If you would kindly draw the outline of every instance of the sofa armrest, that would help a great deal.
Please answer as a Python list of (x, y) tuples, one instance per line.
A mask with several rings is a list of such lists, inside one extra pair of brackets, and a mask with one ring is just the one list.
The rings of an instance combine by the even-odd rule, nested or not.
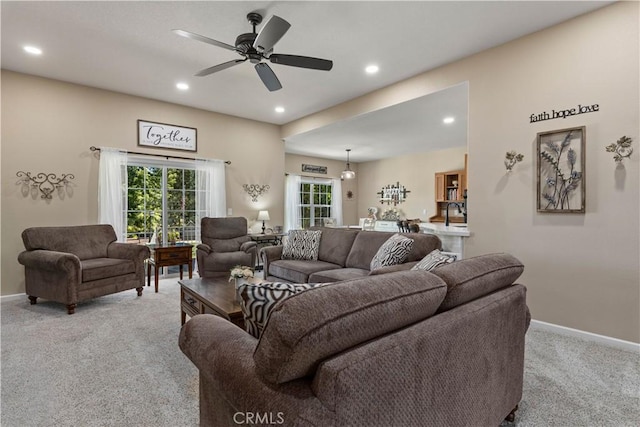
[(263, 265), (264, 271), (264, 278), (268, 277), (269, 267), (269, 263), (273, 261), (281, 259), (283, 247), (282, 245), (278, 246), (271, 246), (263, 247), (260, 251), (259, 255)]
[(113, 258), (124, 259), (132, 260), (136, 262), (142, 262), (146, 259), (150, 257), (150, 251), (148, 247), (140, 245), (134, 244), (127, 244), (125, 243), (111, 242), (107, 248), (107, 254), (109, 258)]
[(252, 249), (257, 247), (257, 242), (253, 241), (249, 241), (242, 243), (242, 245), (240, 246), (240, 250), (245, 252), (248, 253), (249, 253)]
[(212, 251), (211, 247), (209, 245), (202, 243), (201, 243), (196, 246), (197, 250), (201, 250), (205, 252), (207, 254), (211, 253)]
[(19, 254), (18, 259), (19, 263), (29, 268), (52, 271), (63, 271), (72, 278), (76, 279), (76, 283), (80, 283), (81, 273), (81, 266), (79, 258), (75, 254), (45, 250), (34, 250), (32, 251), (24, 251)]
[[(224, 401), (219, 405), (229, 405), (236, 411), (270, 413), (277, 414), (279, 411), (287, 424), (297, 425), (294, 420), (306, 417), (300, 412), (327, 412), (312, 393), (309, 380), (293, 381), (284, 385), (267, 384), (256, 375), (253, 354), (258, 340), (235, 325), (217, 316), (204, 314), (194, 316), (182, 327), (179, 338), (179, 347), (200, 371), (201, 386), (211, 387), (224, 396)], [(201, 390), (201, 399), (203, 394), (208, 392)]]
[(399, 271), (404, 271), (409, 270), (419, 262), (415, 261), (413, 262), (408, 262), (400, 264), (389, 266), (384, 267), (371, 271), (370, 271), (369, 275), (376, 275), (389, 273)]

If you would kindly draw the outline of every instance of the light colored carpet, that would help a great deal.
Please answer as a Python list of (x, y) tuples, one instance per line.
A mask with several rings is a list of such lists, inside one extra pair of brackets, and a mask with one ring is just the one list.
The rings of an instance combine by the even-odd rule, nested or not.
[[(147, 287), (139, 299), (133, 290), (81, 303), (73, 316), (67, 315), (64, 305), (43, 301), (32, 307), (25, 299), (5, 301), (1, 304), (1, 422), (2, 427), (55, 426), (135, 426), (173, 427), (198, 425), (198, 378), (196, 369), (179, 349), (177, 343), (180, 326), (179, 287), (175, 279), (161, 280), (159, 294)], [(640, 356), (573, 338), (568, 338), (532, 328), (527, 336), (524, 396), (516, 417), (516, 426), (638, 426), (640, 418)]]

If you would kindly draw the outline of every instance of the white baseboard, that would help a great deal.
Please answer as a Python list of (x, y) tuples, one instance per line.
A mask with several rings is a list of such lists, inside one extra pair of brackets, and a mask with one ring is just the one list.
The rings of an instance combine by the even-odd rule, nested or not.
[(636, 343), (615, 338), (575, 329), (558, 325), (531, 319), (531, 325), (537, 329), (545, 330), (556, 333), (561, 335), (574, 337), (599, 343), (608, 346), (636, 353), (640, 352), (640, 343)]
[(26, 299), (26, 294), (24, 293), (20, 293), (22, 294), (16, 294), (10, 295), (0, 296), (0, 302), (11, 301), (21, 299)]

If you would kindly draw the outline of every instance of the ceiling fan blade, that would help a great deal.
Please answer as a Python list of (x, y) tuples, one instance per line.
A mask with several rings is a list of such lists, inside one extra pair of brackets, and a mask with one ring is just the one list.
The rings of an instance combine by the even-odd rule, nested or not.
[(268, 58), (272, 63), (297, 67), (320, 70), (328, 71), (332, 69), (333, 63), (331, 60), (302, 56), (278, 54), (273, 54)]
[(255, 65), (255, 68), (262, 81), (269, 91), (275, 91), (283, 88), (277, 77), (270, 67), (265, 63), (259, 63)]
[(215, 46), (234, 51), (237, 51), (236, 47), (230, 45), (207, 37), (198, 34), (183, 30), (177, 29), (172, 30), (172, 32), (180, 36), (210, 44)]
[(253, 44), (254, 49), (260, 52), (267, 52), (273, 48), (273, 47), (289, 29), (291, 25), (285, 20), (275, 15), (274, 14), (259, 32)]
[(200, 77), (209, 75), (226, 69), (244, 62), (248, 59), (239, 59), (230, 61), (213, 66), (202, 70), (194, 75)]

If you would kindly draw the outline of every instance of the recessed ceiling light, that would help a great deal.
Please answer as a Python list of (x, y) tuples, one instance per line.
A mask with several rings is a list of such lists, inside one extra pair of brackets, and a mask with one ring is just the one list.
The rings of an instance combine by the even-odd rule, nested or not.
[(447, 117), (443, 119), (443, 122), (446, 124), (450, 124), (454, 122), (455, 120), (455, 118), (453, 117)]
[(366, 73), (370, 74), (374, 74), (378, 72), (379, 71), (379, 67), (376, 65), (370, 65), (365, 68)]
[(34, 55), (38, 55), (42, 54), (42, 50), (41, 49), (34, 46), (24, 46), (23, 49), (28, 53)]
[(189, 85), (188, 84), (183, 82), (180, 82), (176, 84), (176, 87), (181, 90), (187, 90), (189, 89)]
[(276, 108), (275, 106), (275, 111), (278, 113), (283, 113), (285, 110), (285, 108), (281, 106), (277, 106)]

